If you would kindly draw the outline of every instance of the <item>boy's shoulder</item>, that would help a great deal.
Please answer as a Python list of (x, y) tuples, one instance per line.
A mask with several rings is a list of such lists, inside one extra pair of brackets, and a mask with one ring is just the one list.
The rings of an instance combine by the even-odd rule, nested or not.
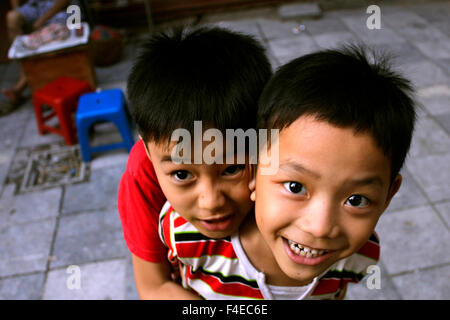
[(323, 299), (324, 296), (334, 296), (344, 290), (348, 283), (358, 283), (367, 275), (369, 267), (377, 264), (380, 256), (380, 242), (377, 234), (373, 232), (367, 241), (359, 250), (348, 257), (340, 260), (331, 266), (325, 274), (321, 277), (317, 286), (312, 294), (313, 299), (314, 297)]
[(133, 146), (129, 154), (127, 164), (127, 171), (131, 173), (132, 175), (136, 176), (143, 172), (150, 172), (155, 169), (153, 169), (153, 165), (146, 153), (146, 152), (143, 140), (138, 140)]
[(324, 277), (330, 276), (332, 274), (337, 277), (342, 278), (351, 279), (355, 282), (357, 282), (363, 278), (367, 272), (367, 269), (369, 266), (377, 264), (380, 256), (380, 246), (379, 239), (376, 233), (374, 231), (370, 237), (362, 247), (358, 251), (347, 257), (338, 261), (330, 268), (328, 272)]

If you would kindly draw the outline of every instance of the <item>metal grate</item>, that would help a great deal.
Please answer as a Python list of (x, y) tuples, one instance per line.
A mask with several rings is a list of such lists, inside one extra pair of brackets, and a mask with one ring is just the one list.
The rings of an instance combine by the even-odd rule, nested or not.
[(19, 193), (40, 190), (57, 186), (82, 182), (88, 180), (88, 167), (81, 159), (79, 145), (57, 148), (46, 150), (31, 151), (30, 152), (22, 181), (20, 185)]

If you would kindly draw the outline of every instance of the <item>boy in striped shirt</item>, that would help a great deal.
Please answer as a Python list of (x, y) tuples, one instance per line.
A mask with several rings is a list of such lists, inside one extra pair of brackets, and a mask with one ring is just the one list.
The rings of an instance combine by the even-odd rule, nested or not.
[[(278, 70), (263, 91), (258, 111), (258, 127), (265, 129), (280, 129), (278, 139), (267, 144), (266, 152), (261, 152), (251, 197), (255, 204), (255, 213), (247, 216), (237, 233), (222, 239), (211, 239), (201, 234), (191, 222), (167, 203), (160, 214), (160, 236), (169, 249), (169, 259), (175, 263), (182, 262), (183, 286), (193, 290), (206, 299), (326, 299), (343, 298), (348, 282), (359, 282), (368, 270), (379, 259), (379, 245), (374, 230), (378, 220), (401, 185), (400, 171), (410, 146), (415, 120), (415, 113), (411, 87), (408, 81), (392, 71), (384, 58), (374, 57), (375, 63), (369, 63), (364, 50), (357, 47), (347, 47), (340, 50), (328, 50), (311, 54), (295, 59)], [(271, 166), (275, 160), (278, 168), (276, 174), (263, 174), (264, 167)]]
[[(204, 28), (180, 28), (155, 34), (144, 44), (128, 78), (127, 88), (130, 105), (141, 139), (133, 148), (119, 186), (118, 207), (126, 242), (131, 253), (137, 290), (141, 299), (193, 299), (199, 297), (171, 280), (171, 267), (166, 258), (165, 249), (158, 236), (159, 214), (166, 198), (200, 233), (212, 238), (222, 238), (234, 233), (253, 206), (250, 196), (249, 184), (251, 177), (248, 162), (233, 161), (235, 154), (229, 159), (220, 163), (205, 164), (197, 161), (197, 156), (203, 154), (206, 149), (202, 141), (210, 128), (225, 136), (226, 130), (254, 130), (256, 126), (257, 101), (265, 85), (272, 74), (271, 66), (265, 54), (264, 48), (252, 37), (220, 28)], [(173, 151), (178, 144), (178, 138), (172, 141), (173, 133), (178, 129), (190, 136), (181, 142), (193, 143), (193, 148), (181, 150), (174, 155)], [(213, 156), (216, 160), (224, 155), (218, 149)], [(204, 126), (197, 132), (198, 120)]]

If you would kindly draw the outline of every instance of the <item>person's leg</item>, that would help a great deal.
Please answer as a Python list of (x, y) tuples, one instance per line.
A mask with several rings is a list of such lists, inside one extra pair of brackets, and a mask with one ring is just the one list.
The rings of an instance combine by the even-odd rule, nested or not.
[(23, 28), (25, 23), (25, 19), (21, 12), (17, 10), (12, 10), (7, 13), (7, 27), (9, 40), (12, 42), (14, 38), (22, 34), (23, 32)]
[[(9, 39), (11, 44), (15, 38), (23, 34), (23, 30), (26, 20), (22, 13), (18, 10), (12, 10), (7, 13), (7, 26)], [(2, 92), (8, 99), (12, 104), (17, 104), (20, 102), (23, 90), (26, 88), (27, 84), (26, 78), (24, 73), (22, 69), (20, 71), (19, 78), (12, 88), (3, 88)]]

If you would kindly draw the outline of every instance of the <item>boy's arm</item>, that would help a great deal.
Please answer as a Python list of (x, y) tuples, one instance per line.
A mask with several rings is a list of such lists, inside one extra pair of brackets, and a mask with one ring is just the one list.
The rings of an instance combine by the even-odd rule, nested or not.
[(135, 280), (137, 289), (140, 299), (146, 300), (149, 299), (157, 299), (162, 300), (166, 299), (177, 300), (187, 300), (200, 299), (200, 297), (184, 288), (180, 285), (171, 279), (171, 268), (169, 262), (154, 263), (146, 261), (132, 254), (132, 258)]
[(199, 299), (173, 281), (171, 276), (172, 268), (168, 261), (166, 248), (159, 236), (158, 229), (160, 212), (166, 200), (157, 180), (152, 164), (146, 154), (143, 142), (139, 139), (130, 152), (126, 169), (119, 184), (118, 197), (118, 209), (126, 243), (132, 255), (132, 259), (136, 285), (140, 299)]

